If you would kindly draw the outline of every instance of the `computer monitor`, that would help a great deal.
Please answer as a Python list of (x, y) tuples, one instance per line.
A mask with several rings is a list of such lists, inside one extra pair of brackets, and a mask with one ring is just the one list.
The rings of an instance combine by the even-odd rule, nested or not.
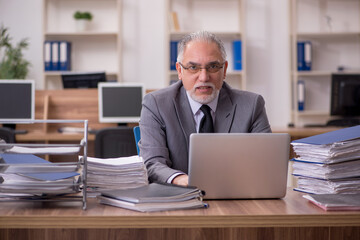
[(5, 122), (11, 123), (15, 121), (31, 121), (35, 119), (35, 84), (33, 80), (0, 80), (0, 121)]
[(331, 100), (331, 115), (347, 117), (353, 117), (360, 116), (360, 73), (358, 74), (333, 74), (332, 77)]
[(360, 74), (348, 73), (342, 73), (340, 74), (332, 74), (331, 99), (331, 110), (330, 112), (331, 116), (338, 116), (342, 118), (337, 120), (335, 122), (330, 120), (330, 125), (343, 126), (349, 126), (356, 125), (360, 124)]
[(143, 84), (137, 83), (100, 83), (98, 87), (99, 109), (99, 122), (106, 123), (116, 123), (121, 124), (128, 123), (139, 122), (142, 105), (142, 100), (145, 94), (145, 89)]
[(78, 73), (64, 73), (61, 75), (62, 79), (63, 87), (66, 88), (97, 88), (99, 82), (106, 82), (106, 77), (105, 72), (80, 72)]

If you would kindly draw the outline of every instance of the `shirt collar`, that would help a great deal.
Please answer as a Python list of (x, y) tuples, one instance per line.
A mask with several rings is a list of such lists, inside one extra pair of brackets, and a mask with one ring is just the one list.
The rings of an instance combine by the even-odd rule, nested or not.
[[(186, 91), (187, 97), (191, 107), (194, 116), (197, 112), (198, 112), (200, 108), (203, 104), (200, 103), (192, 99), (188, 91)], [(207, 104), (205, 104), (209, 106), (214, 113), (216, 112), (216, 108), (217, 108), (219, 94), (217, 94), (215, 98), (211, 102)]]

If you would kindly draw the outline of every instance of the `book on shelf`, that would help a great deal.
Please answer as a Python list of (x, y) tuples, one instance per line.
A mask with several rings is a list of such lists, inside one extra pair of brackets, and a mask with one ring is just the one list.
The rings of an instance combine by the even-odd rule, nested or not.
[(44, 70), (47, 71), (51, 71), (52, 67), (52, 56), (51, 52), (52, 54), (51, 47), (51, 41), (45, 41), (44, 44)]
[(303, 80), (298, 80), (297, 85), (297, 95), (298, 111), (304, 111), (305, 105), (305, 81)]
[(298, 71), (311, 71), (312, 69), (312, 43), (309, 41), (298, 41), (297, 44), (297, 67)]
[(176, 70), (176, 66), (178, 50), (177, 47), (178, 49), (178, 41), (170, 41), (170, 70)]
[(100, 203), (142, 212), (177, 210), (183, 209), (202, 208), (208, 206), (202, 200), (203, 192), (195, 187), (186, 187), (170, 184), (153, 183), (137, 188), (129, 189), (106, 191), (102, 192), (98, 197)]
[(297, 140), (293, 141), (291, 144), (297, 157), (293, 159), (293, 175), (298, 178), (296, 190), (315, 194), (326, 193), (336, 194), (341, 193), (360, 193), (360, 151), (359, 147), (360, 143), (360, 125), (354, 127), (346, 128)]
[(62, 71), (70, 71), (71, 69), (71, 43), (66, 41), (63, 41), (59, 42), (59, 70)]
[(48, 41), (44, 41), (44, 70), (47, 71), (70, 71), (71, 69), (71, 42), (65, 41), (50, 41), (46, 40)]
[(360, 210), (360, 193), (356, 194), (329, 194), (307, 195), (302, 196), (307, 199), (312, 203), (324, 210), (327, 211), (346, 211), (350, 210), (351, 211)]
[(241, 40), (234, 40), (232, 44), (233, 46), (232, 50), (233, 56), (233, 70), (238, 71), (242, 70), (242, 44)]
[(51, 70), (54, 71), (58, 71), (60, 67), (59, 62), (59, 42), (57, 41), (52, 41), (51, 44)]
[(180, 27), (178, 17), (177, 12), (173, 11), (171, 12), (170, 13), (170, 27), (172, 31), (180, 31)]

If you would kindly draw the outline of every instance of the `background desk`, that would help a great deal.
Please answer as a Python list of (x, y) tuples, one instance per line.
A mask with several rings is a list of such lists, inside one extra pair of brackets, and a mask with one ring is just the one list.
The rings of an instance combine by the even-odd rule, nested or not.
[(360, 211), (344, 212), (326, 212), (311, 204), (298, 193), (289, 189), (286, 198), (278, 200), (243, 200), (207, 201), (211, 207), (207, 209), (201, 209), (146, 213), (141, 213), (114, 207), (98, 204), (95, 199), (89, 199), (88, 204), (88, 210), (82, 211), (79, 203), (44, 204), (40, 203), (0, 203), (0, 239), (4, 240), (13, 239), (79, 239), (95, 240), (102, 239), (189, 239), (244, 239), (248, 240), (257, 239), (314, 239), (318, 240), (360, 239)]

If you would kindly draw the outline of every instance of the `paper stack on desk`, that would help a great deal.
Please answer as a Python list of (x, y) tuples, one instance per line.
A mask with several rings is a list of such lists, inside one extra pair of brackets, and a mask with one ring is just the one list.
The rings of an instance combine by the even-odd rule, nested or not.
[(112, 189), (125, 189), (138, 187), (143, 186), (148, 184), (148, 180), (147, 171), (142, 159), (142, 158), (137, 155), (136, 156), (113, 158), (109, 158), (105, 159), (89, 157), (87, 159), (87, 180), (88, 192), (89, 196), (94, 196), (99, 195), (100, 191)]
[(195, 187), (186, 187), (170, 184), (151, 183), (151, 184), (137, 188), (121, 190), (103, 191), (98, 197), (100, 203), (133, 210), (144, 212), (161, 211), (172, 210), (187, 209), (207, 207), (207, 205), (202, 200), (203, 192)]
[(298, 177), (297, 186), (296, 190), (309, 193), (320, 194), (355, 193), (360, 193), (360, 125), (354, 127), (346, 128), (294, 141), (291, 143), (297, 156), (293, 161), (293, 175)]
[(42, 198), (44, 198), (48, 195), (53, 195), (75, 193), (79, 191), (78, 176), (79, 176), (77, 163), (52, 163), (34, 155), (28, 154), (0, 154), (0, 197), (37, 195)]

